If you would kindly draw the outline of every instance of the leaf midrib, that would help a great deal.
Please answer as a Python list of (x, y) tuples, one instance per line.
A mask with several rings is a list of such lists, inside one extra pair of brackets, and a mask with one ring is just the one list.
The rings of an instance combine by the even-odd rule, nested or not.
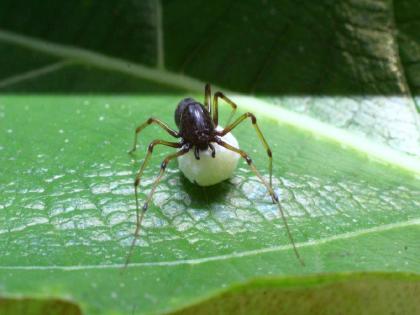
[[(293, 249), (292, 245), (288, 244), (289, 245), (283, 245), (252, 250), (222, 255), (212, 256), (201, 258), (181, 260), (154, 262), (130, 263), (129, 267), (124, 264), (83, 265), (78, 265), (60, 266), (56, 265), (52, 266), (44, 266), (40, 265), (36, 266), (0, 266), (0, 270), (54, 270), (69, 271), (80, 270), (103, 269), (120, 269), (125, 267), (129, 268), (140, 267), (174, 266), (185, 265), (196, 265), (216, 261), (228, 260), (242, 257), (257, 256), (264, 253), (279, 252)], [(347, 239), (355, 238), (364, 235), (397, 229), (411, 226), (420, 225), (420, 217), (418, 218), (396, 223), (387, 224), (374, 227), (340, 234), (320, 239), (297, 243), (295, 245), (299, 248), (322, 245), (330, 242)]]

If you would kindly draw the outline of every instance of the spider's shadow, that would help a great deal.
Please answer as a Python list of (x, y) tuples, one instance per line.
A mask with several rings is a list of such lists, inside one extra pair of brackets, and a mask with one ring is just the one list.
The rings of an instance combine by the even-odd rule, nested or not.
[(203, 187), (192, 183), (182, 174), (180, 174), (180, 179), (183, 190), (190, 196), (191, 200), (191, 204), (193, 207), (204, 208), (211, 208), (211, 205), (218, 203), (224, 203), (227, 193), (233, 188), (231, 183), (227, 180), (215, 185)]

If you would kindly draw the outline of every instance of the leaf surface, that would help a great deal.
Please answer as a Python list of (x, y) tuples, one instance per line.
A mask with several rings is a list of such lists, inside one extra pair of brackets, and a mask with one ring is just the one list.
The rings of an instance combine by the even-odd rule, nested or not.
[[(231, 181), (205, 190), (187, 183), (173, 165), (155, 197), (155, 204), (147, 214), (144, 225), (145, 229), (129, 268), (121, 276), (121, 269), (134, 230), (135, 214), (132, 180), (148, 141), (166, 136), (161, 132), (151, 129), (140, 146), (138, 157), (133, 161), (126, 153), (131, 143), (133, 127), (152, 113), (170, 123), (173, 108), (180, 96), (97, 97), (25, 96), (6, 96), (1, 99), (2, 127), (2, 212), (1, 271), (5, 293), (70, 296), (91, 312), (130, 312), (133, 307), (142, 312), (158, 312), (188, 304), (193, 300), (225, 286), (259, 275), (299, 275), (324, 272), (357, 271), (396, 271), (419, 272), (419, 181), (408, 172), (372, 161), (356, 151), (342, 148), (337, 144), (324, 140), (314, 140), (314, 135), (280, 124), (272, 119), (259, 117), (264, 132), (273, 145), (276, 190), (279, 194), (293, 233), (307, 266), (301, 267), (294, 256), (275, 207), (263, 187), (243, 164)], [(260, 169), (266, 166), (266, 156), (255, 144), (253, 130), (244, 125), (236, 134), (243, 149), (249, 151)], [(157, 150), (156, 155), (145, 175), (142, 198), (147, 191), (167, 150)]]

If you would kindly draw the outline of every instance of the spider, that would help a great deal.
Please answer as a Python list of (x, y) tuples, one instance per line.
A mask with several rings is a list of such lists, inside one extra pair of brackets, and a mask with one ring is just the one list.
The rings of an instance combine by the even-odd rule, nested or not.
[[(274, 191), (272, 185), (272, 152), (257, 123), (256, 117), (250, 112), (245, 113), (223, 129), (217, 128), (219, 120), (218, 111), (219, 98), (231, 106), (232, 111), (228, 121), (234, 116), (237, 106), (234, 102), (219, 91), (213, 95), (213, 103), (211, 100), (212, 96), (210, 84), (205, 84), (205, 90), (204, 105), (191, 98), (186, 98), (180, 101), (175, 111), (175, 122), (179, 130), (177, 131), (172, 129), (166, 124), (160, 120), (152, 117), (135, 129), (135, 134), (133, 146), (129, 153), (133, 153), (136, 149), (138, 137), (141, 131), (151, 124), (156, 124), (162, 128), (169, 134), (175, 138), (180, 138), (180, 142), (172, 142), (161, 140), (154, 140), (149, 144), (145, 158), (135, 178), (134, 185), (136, 204), (136, 227), (133, 240), (126, 261), (125, 266), (127, 266), (137, 240), (140, 234), (142, 221), (158, 185), (162, 178), (169, 162), (174, 159), (183, 156), (193, 149), (195, 159), (200, 160), (200, 151), (206, 151), (210, 149), (212, 158), (215, 158), (216, 154), (214, 143), (238, 154), (244, 159), (254, 173), (265, 187), (270, 195), (273, 202), (277, 205), (295, 254), (300, 263), (305, 265), (299, 254), (277, 195)], [(221, 139), (246, 119), (250, 119), (259, 139), (265, 148), (269, 163), (269, 183), (258, 171), (249, 155), (244, 151), (232, 145)], [(171, 154), (166, 157), (161, 164), (160, 171), (154, 182), (145, 202), (140, 211), (138, 196), (138, 189), (142, 175), (155, 146), (158, 145), (164, 145), (178, 149), (176, 153)]]

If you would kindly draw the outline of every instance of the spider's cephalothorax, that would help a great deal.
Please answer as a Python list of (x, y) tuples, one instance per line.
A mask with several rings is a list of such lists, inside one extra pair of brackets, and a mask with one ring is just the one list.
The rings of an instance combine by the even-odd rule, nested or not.
[[(135, 151), (139, 133), (146, 127), (152, 124), (157, 124), (175, 138), (181, 138), (180, 142), (171, 142), (163, 140), (154, 140), (149, 144), (147, 154), (137, 175), (134, 182), (137, 215), (136, 228), (133, 241), (125, 265), (127, 266), (136, 241), (140, 233), (140, 228), (144, 215), (169, 162), (174, 159), (183, 156), (193, 148), (195, 159), (200, 160), (200, 151), (211, 149), (213, 159), (215, 155), (214, 143), (226, 149), (238, 153), (247, 163), (253, 172), (267, 189), (271, 197), (272, 201), (278, 205), (279, 212), (282, 218), (295, 253), (300, 262), (303, 263), (298, 253), (277, 195), (274, 191), (272, 185), (272, 152), (259, 127), (255, 116), (251, 113), (246, 113), (237, 118), (233, 123), (229, 123), (237, 108), (236, 104), (222, 93), (217, 91), (212, 98), (210, 86), (208, 83), (205, 87), (204, 105), (191, 98), (185, 98), (178, 105), (175, 112), (175, 121), (179, 131), (177, 131), (171, 128), (159, 119), (151, 118), (136, 128), (134, 142), (131, 152)], [(241, 123), (249, 118), (265, 150), (269, 160), (269, 182), (261, 175), (246, 152), (223, 141), (223, 137), (229, 133)], [(143, 172), (156, 145), (163, 145), (179, 149), (174, 153), (169, 155), (162, 161), (159, 174), (153, 184), (141, 211), (139, 207), (138, 196), (138, 189)], [(219, 129), (215, 129), (218, 125), (218, 102), (219, 98), (223, 100), (232, 107), (232, 113), (225, 128)]]
[(178, 105), (175, 112), (175, 120), (176, 124), (179, 129), (179, 134), (183, 141), (195, 149), (195, 153), (196, 159), (199, 159), (199, 150), (206, 150), (210, 147), (213, 153), (215, 148), (211, 144), (211, 142), (215, 142), (215, 127), (208, 110), (203, 105), (191, 98), (184, 98)]

